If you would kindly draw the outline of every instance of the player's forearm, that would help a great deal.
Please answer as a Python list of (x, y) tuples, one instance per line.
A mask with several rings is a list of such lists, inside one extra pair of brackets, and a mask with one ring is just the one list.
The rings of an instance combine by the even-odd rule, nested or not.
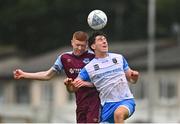
[(88, 82), (84, 81), (83, 80), (84, 86), (85, 87), (94, 87), (93, 83)]
[(23, 78), (37, 80), (48, 80), (52, 77), (49, 75), (48, 76), (46, 72), (40, 72), (32, 73), (24, 72), (22, 79)]
[(82, 79), (75, 79), (72, 84), (73, 84), (73, 86), (77, 88), (84, 87), (94, 87), (93, 83), (81, 80)]

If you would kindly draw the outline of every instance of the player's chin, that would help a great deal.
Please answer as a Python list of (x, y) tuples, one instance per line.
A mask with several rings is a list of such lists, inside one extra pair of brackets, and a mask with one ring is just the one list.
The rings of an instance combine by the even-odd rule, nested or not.
[(75, 53), (75, 55), (79, 56), (83, 54), (85, 52), (83, 51), (76, 50), (74, 53)]
[(80, 56), (84, 53), (84, 51), (80, 51), (80, 53), (79, 51), (77, 55)]

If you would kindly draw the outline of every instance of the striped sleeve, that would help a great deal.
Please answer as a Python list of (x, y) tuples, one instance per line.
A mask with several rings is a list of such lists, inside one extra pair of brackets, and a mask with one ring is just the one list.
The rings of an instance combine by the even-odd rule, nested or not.
[(88, 73), (84, 67), (80, 72), (78, 76), (78, 78), (79, 78), (85, 81), (89, 81), (90, 83), (90, 78)]
[(52, 65), (53, 70), (57, 71), (58, 72), (62, 72), (60, 71), (64, 68), (63, 67), (61, 60), (61, 56), (59, 56), (56, 60), (53, 66)]
[(123, 56), (123, 70), (126, 71), (129, 69), (129, 66), (125, 58)]

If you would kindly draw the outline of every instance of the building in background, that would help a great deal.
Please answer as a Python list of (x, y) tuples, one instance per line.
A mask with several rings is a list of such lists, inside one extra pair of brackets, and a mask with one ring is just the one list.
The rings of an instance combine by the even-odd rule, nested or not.
[[(35, 72), (41, 70), (46, 70), (50, 68), (56, 58), (61, 52), (67, 51), (70, 49), (63, 48), (43, 55), (30, 58), (20, 58), (15, 55), (11, 55), (10, 57), (2, 58), (0, 62), (0, 122), (67, 122), (75, 122), (75, 108), (74, 95), (67, 92), (63, 82), (65, 75), (62, 73), (58, 76), (52, 80), (48, 81), (20, 80), (14, 80), (13, 78), (12, 71), (17, 68), (22, 68), (23, 70)], [(180, 68), (180, 57), (178, 53), (180, 53), (180, 47), (175, 42), (171, 41), (161, 40), (156, 43), (155, 67), (154, 88), (152, 92), (154, 94), (154, 98), (152, 106), (149, 106), (149, 101), (147, 96), (148, 84), (150, 80), (147, 73), (147, 45), (145, 41), (128, 42), (120, 43), (117, 42), (112, 44), (110, 42), (110, 51), (111, 51), (123, 54), (128, 61), (131, 67), (136, 69), (140, 71), (140, 78), (135, 86), (130, 84), (131, 88), (136, 100), (137, 104), (136, 110), (134, 114), (131, 118), (126, 121), (131, 122), (180, 122), (179, 116), (180, 114)], [(152, 112), (148, 113), (151, 108)]]

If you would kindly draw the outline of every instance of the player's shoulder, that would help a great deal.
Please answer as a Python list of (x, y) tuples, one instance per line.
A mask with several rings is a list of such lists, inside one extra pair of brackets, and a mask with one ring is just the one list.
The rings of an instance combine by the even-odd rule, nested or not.
[(123, 55), (122, 54), (109, 52), (108, 54), (111, 58), (116, 57), (123, 57)]
[(73, 51), (66, 51), (68, 52), (64, 52), (59, 55), (72, 55), (73, 53)]
[(63, 52), (58, 55), (60, 58), (66, 56), (71, 56), (73, 53), (73, 51), (69, 51), (67, 52)]
[(95, 56), (94, 53), (93, 53), (90, 51), (85, 51), (81, 56), (80, 54), (79, 58), (84, 59), (88, 59), (92, 60)]
[(97, 64), (96, 59), (94, 57), (87, 65), (86, 64), (84, 68), (89, 72), (93, 71), (94, 66), (98, 65)]
[(94, 54), (95, 53), (91, 50), (89, 49), (86, 51), (90, 54)]
[(85, 54), (94, 56), (94, 52), (90, 50), (87, 50), (85, 53)]

